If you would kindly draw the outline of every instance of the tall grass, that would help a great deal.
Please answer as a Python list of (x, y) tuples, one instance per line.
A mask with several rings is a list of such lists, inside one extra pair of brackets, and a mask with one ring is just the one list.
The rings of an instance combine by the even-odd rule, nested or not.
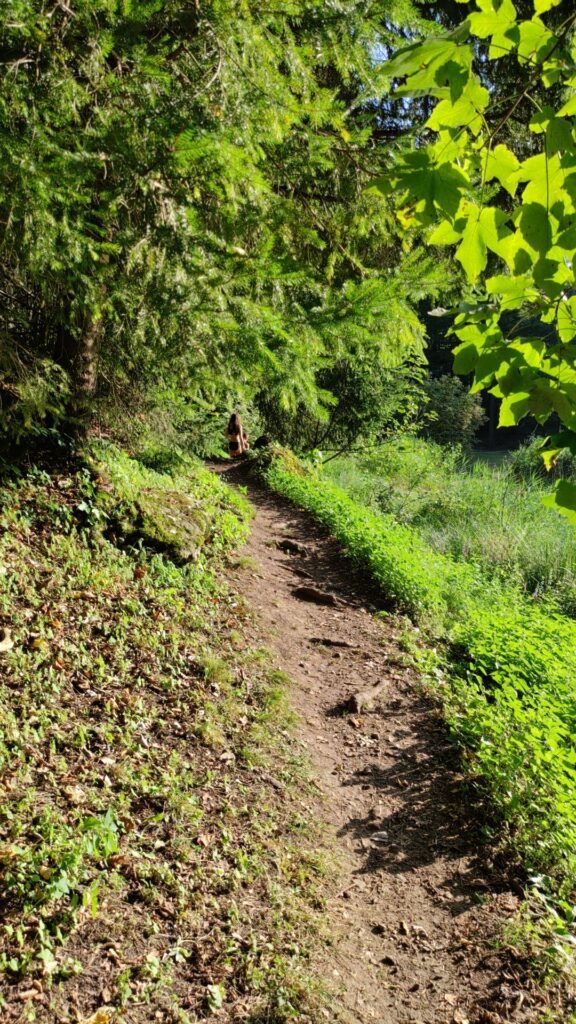
[(567, 521), (542, 505), (541, 498), (552, 489), (541, 476), (533, 452), (524, 450), (497, 466), (465, 458), (459, 450), (450, 450), (423, 439), (406, 438), (387, 441), (375, 452), (362, 456), (347, 456), (326, 464), (322, 474), (364, 505), (392, 516), (398, 523), (415, 527), (424, 540), (436, 551), (460, 561), (472, 561), (489, 567), (537, 600), (552, 604), (563, 614), (576, 617), (576, 533)]

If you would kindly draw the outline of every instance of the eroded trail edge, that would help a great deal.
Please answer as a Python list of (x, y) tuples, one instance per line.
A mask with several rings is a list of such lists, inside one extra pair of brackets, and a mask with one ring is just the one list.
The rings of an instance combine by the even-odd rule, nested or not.
[[(248, 491), (256, 511), (243, 568), (234, 571), (232, 585), (254, 608), (264, 639), (280, 667), (293, 681), (290, 698), (299, 716), (298, 735), (310, 761), (312, 777), (320, 792), (318, 818), (327, 825), (339, 870), (329, 911), (333, 941), (316, 967), (334, 993), (333, 1019), (345, 1022), (381, 1021), (386, 1024), (455, 1024), (537, 1020), (543, 1002), (538, 990), (523, 985), (508, 952), (497, 952), (497, 939), (504, 921), (517, 913), (519, 900), (506, 881), (502, 865), (490, 857), (459, 773), (457, 759), (433, 704), (420, 690), (410, 654), (410, 633), (396, 619), (374, 619), (369, 582), (356, 575), (336, 542), (317, 528), (310, 516), (252, 483)], [(334, 596), (325, 603), (316, 603), (314, 591)], [(375, 688), (373, 702), (363, 697)]]

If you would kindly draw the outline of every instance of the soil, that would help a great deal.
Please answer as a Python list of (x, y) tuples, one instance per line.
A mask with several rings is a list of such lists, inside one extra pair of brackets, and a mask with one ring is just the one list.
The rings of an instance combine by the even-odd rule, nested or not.
[[(435, 705), (420, 685), (398, 619), (373, 615), (386, 602), (348, 562), (337, 542), (317, 527), (311, 517), (248, 480), (244, 466), (217, 465), (231, 483), (246, 483), (256, 514), (245, 550), (247, 567), (234, 570), (231, 584), (251, 605), (277, 665), (292, 678), (291, 700), (299, 718), (298, 730), (319, 794), (317, 812), (320, 830), (327, 829), (335, 863), (334, 890), (329, 909), (332, 939), (314, 968), (331, 989), (333, 1004), (329, 1019), (352, 1024), (470, 1024), (536, 1021), (547, 1005), (541, 992), (526, 976), (511, 947), (501, 942), (503, 926), (519, 912), (520, 890), (501, 855), (495, 855), (482, 837), (482, 812), (461, 774), (458, 758)], [(335, 602), (322, 603), (298, 593), (302, 587), (334, 596)], [(375, 700), (350, 699), (375, 687)]]

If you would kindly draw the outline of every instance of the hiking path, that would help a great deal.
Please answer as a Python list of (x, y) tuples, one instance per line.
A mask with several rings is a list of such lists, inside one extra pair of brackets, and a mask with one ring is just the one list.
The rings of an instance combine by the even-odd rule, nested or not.
[(239, 567), (231, 571), (231, 585), (254, 610), (256, 625), (277, 666), (291, 678), (290, 701), (298, 716), (297, 732), (318, 796), (311, 811), (334, 854), (335, 874), (328, 914), (332, 939), (313, 968), (327, 983), (334, 999), (330, 1019), (349, 1024), (489, 1024), (535, 1021), (545, 1008), (540, 990), (523, 981), (509, 950), (498, 941), (504, 923), (518, 912), (520, 898), (501, 856), (494, 857), (482, 836), (478, 809), (462, 777), (458, 759), (435, 705), (420, 686), (409, 648), (415, 632), (395, 616), (377, 618), (374, 613), (385, 606), (367, 579), (353, 569), (336, 540), (320, 529), (309, 515), (248, 480), (244, 467), (212, 466), (231, 483), (247, 484), (255, 516)]

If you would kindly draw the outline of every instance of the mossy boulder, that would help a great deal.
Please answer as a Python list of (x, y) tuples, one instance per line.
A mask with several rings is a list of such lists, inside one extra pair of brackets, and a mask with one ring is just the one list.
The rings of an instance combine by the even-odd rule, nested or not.
[(182, 563), (195, 559), (204, 545), (208, 542), (211, 530), (211, 518), (203, 509), (199, 501), (179, 491), (164, 490), (153, 488), (147, 488), (140, 493), (135, 502), (138, 513), (136, 531), (148, 541), (166, 551), (175, 562)]
[(178, 457), (179, 472), (164, 473), (148, 468), (113, 444), (92, 442), (91, 449), (85, 454), (92, 473), (105, 537), (120, 545), (141, 542), (146, 548), (163, 553), (179, 566), (197, 558), (204, 548), (210, 547), (212, 553), (229, 550), (245, 536), (251, 509), (245, 499), (230, 489), (214, 474), (187, 456)]

